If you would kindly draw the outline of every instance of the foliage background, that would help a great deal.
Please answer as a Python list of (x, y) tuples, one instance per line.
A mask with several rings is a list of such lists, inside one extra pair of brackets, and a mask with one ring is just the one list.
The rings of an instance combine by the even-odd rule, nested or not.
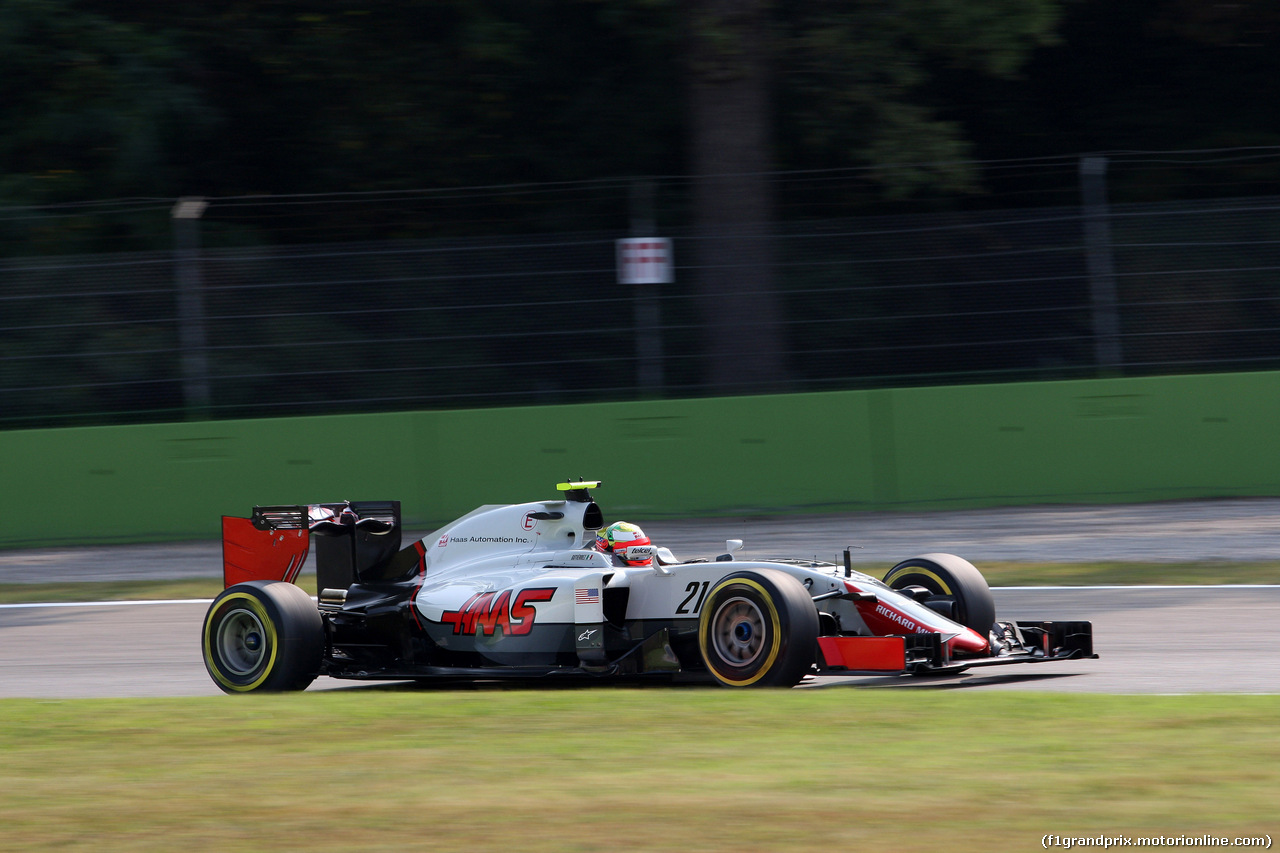
[[(631, 396), (634, 352), (630, 301), (601, 291), (614, 237), (656, 230), (683, 238), (680, 288), (661, 296), (666, 378), (652, 393), (735, 393), (983, 378), (1094, 375), (1078, 223), (1081, 155), (1108, 155), (1107, 194), (1114, 205), (1270, 197), (1280, 175), (1280, 11), (1269, 3), (1193, 0), (545, 0), (166, 2), (159, 0), (11, 0), (0, 8), (0, 258), (0, 375), (0, 423), (25, 425), (181, 416), (185, 357), (173, 296), (174, 200), (196, 195), (212, 202), (200, 226), (210, 343), (222, 415), (339, 409), (469, 403), (474, 389), (507, 388), (501, 401), (554, 400), (586, 387), (594, 400)], [(1274, 367), (1274, 205), (1252, 202), (1239, 223), (1146, 211), (1156, 227), (1116, 225), (1123, 299), (1143, 310), (1121, 318), (1134, 369)], [(548, 361), (539, 333), (591, 332), (594, 348), (550, 359), (560, 378), (539, 384), (503, 362)], [(291, 256), (298, 243), (335, 248)]]
[[(864, 179), (782, 200), (781, 215), (794, 217), (836, 204), (846, 215), (896, 198), (949, 207), (1019, 188), (1027, 204), (1053, 199), (1030, 191), (1074, 190), (1074, 181), (1046, 173), (992, 181), (970, 162), (1072, 155), (1089, 151), (1230, 148), (1280, 145), (1280, 11), (1271, 3), (1192, 0), (842, 0), (820, 4), (758, 0), (444, 0), (440, 2), (162, 2), (158, 0), (10, 0), (0, 11), (0, 194), (8, 255), (169, 247), (168, 228), (133, 217), (15, 216), (15, 209), (113, 199), (247, 196), (438, 189), (651, 176), (862, 168)], [(220, 239), (286, 241), (581, 227), (584, 221), (624, 226), (628, 205), (587, 199), (579, 192), (524, 205), (505, 197), (501, 210), (425, 204), (387, 216), (386, 205), (317, 205), (288, 218), (270, 210)], [(1167, 198), (1207, 191), (1193, 168), (1130, 176), (1114, 200)], [(1236, 194), (1249, 194), (1277, 178), (1275, 161), (1230, 176)], [(718, 132), (728, 140), (756, 134), (752, 150), (699, 152), (699, 139)], [(659, 216), (689, 220), (688, 200), (675, 199)], [(738, 97), (747, 84), (762, 89), (758, 99)]]

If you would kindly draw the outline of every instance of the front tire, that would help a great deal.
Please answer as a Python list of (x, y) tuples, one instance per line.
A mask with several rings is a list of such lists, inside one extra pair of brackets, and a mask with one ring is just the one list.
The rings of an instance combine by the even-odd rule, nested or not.
[(325, 644), (323, 623), (316, 605), (306, 593), (294, 584), (275, 581), (252, 581), (228, 587), (214, 600), (206, 614), (202, 634), (202, 649), (206, 669), (219, 688), (228, 693), (303, 690), (314, 680), (320, 670)]
[(817, 611), (809, 594), (797, 579), (781, 571), (764, 569), (734, 573), (718, 581), (708, 595), (699, 620), (699, 645), (704, 664), (721, 685), (733, 687), (763, 686), (790, 687), (798, 683), (813, 665), (819, 627)]
[(966, 560), (952, 554), (928, 554), (903, 561), (892, 568), (885, 576), (884, 583), (895, 590), (911, 586), (923, 586), (933, 594), (924, 604), (952, 602), (950, 618), (984, 637), (990, 632), (995, 621), (995, 603), (987, 583), (979, 570)]

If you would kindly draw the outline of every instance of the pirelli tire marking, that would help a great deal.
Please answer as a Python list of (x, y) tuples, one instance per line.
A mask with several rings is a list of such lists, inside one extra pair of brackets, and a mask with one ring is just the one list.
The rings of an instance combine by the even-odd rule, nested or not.
[(930, 579), (937, 585), (939, 593), (943, 595), (954, 595), (953, 591), (945, 579), (929, 569), (916, 565), (900, 567), (890, 572), (884, 579), (885, 584), (893, 587), (895, 580), (906, 575), (922, 575)]
[[(781, 628), (776, 610), (766, 590), (759, 584), (750, 580), (739, 579), (720, 583), (711, 595), (715, 606), (704, 611), (700, 624), (699, 638), (704, 659), (718, 679), (731, 686), (749, 686), (762, 678), (776, 661), (781, 642)], [(736, 586), (746, 586), (759, 592), (759, 602), (739, 594), (720, 601), (718, 594)], [(759, 603), (767, 610), (767, 626), (760, 609)], [(745, 677), (733, 677), (737, 670), (746, 671)], [(718, 666), (730, 661), (735, 665), (731, 668)]]
[(793, 686), (810, 670), (814, 661), (818, 626), (817, 612), (808, 593), (795, 578), (776, 570), (742, 571), (722, 579), (708, 592), (699, 622), (699, 645), (704, 664), (722, 685), (733, 687), (764, 686)]
[(206, 666), (221, 687), (234, 692), (248, 692), (260, 687), (273, 671), (279, 647), (278, 637), (274, 623), (257, 597), (246, 592), (231, 592), (222, 599), (206, 619), (203, 649)]
[(894, 590), (913, 585), (924, 586), (937, 596), (948, 599), (953, 603), (953, 612), (948, 616), (983, 637), (989, 633), (995, 620), (995, 603), (987, 583), (979, 570), (966, 560), (950, 554), (926, 554), (906, 560), (893, 567), (886, 575), (884, 582)]
[(325, 649), (325, 633), (323, 623), (314, 601), (300, 588), (288, 582), (255, 580), (234, 585), (215, 598), (206, 615), (202, 632), (202, 654), (207, 670), (219, 688), (229, 692), (304, 690), (319, 674)]

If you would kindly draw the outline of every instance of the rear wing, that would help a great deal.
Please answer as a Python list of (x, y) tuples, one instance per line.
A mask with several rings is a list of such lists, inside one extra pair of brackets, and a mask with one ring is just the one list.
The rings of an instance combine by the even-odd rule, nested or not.
[(260, 531), (277, 530), (308, 530), (319, 533), (338, 533), (340, 528), (350, 527), (378, 534), (386, 533), (400, 526), (400, 501), (364, 501), (302, 505), (282, 505), (254, 506), (251, 518), (254, 527)]
[(316, 568), (318, 592), (326, 588), (346, 589), (357, 580), (388, 580), (410, 568), (408, 559), (394, 560), (401, 547), (401, 518), (399, 501), (365, 501), (301, 505), (271, 505), (254, 507), (250, 518), (223, 517), (224, 587), (251, 580), (272, 580), (295, 581), (310, 550), (310, 534), (316, 534)]

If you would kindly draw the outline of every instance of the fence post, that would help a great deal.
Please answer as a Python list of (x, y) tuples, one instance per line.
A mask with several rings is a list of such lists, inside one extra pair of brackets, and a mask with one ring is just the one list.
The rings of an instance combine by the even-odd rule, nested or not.
[(1123, 360), (1120, 338), (1119, 315), (1105, 178), (1108, 162), (1106, 157), (1081, 157), (1079, 168), (1081, 187), (1086, 262), (1090, 283), (1096, 361), (1100, 371), (1105, 374), (1118, 374), (1122, 368)]
[(208, 419), (211, 400), (207, 350), (207, 341), (200, 260), (200, 219), (208, 204), (203, 198), (184, 197), (179, 199), (171, 211), (174, 239), (179, 343), (181, 354), (184, 400), (188, 420)]

